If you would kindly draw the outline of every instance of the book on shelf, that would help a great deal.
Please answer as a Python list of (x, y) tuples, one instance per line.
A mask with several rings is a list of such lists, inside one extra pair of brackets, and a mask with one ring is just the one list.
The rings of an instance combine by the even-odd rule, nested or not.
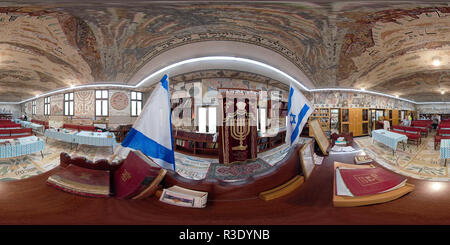
[(384, 169), (376, 167), (374, 168), (356, 168), (338, 167), (336, 170), (336, 195), (341, 196), (348, 196), (352, 197), (370, 195), (388, 192), (405, 186), (407, 178)]
[(114, 174), (115, 192), (115, 196), (120, 199), (127, 199), (135, 197), (137, 199), (141, 199), (150, 196), (156, 191), (157, 187), (164, 177), (167, 172), (140, 151), (136, 150), (137, 151), (130, 151), (127, 157), (119, 168)]
[(163, 190), (160, 200), (162, 202), (178, 206), (196, 208), (202, 208), (206, 207), (208, 192), (198, 191), (185, 188), (174, 185), (174, 186)]
[(373, 159), (367, 155), (358, 155), (353, 159), (355, 159), (355, 163), (357, 164), (361, 164), (368, 163), (373, 161)]
[(46, 183), (58, 189), (68, 192), (84, 196), (95, 197), (108, 197), (110, 194), (110, 176), (109, 171), (105, 170), (98, 170), (88, 169), (71, 164), (68, 166), (60, 170), (54, 174), (49, 177)]

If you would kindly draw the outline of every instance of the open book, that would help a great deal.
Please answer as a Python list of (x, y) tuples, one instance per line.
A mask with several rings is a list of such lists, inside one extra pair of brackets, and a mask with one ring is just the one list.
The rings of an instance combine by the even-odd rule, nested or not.
[(359, 169), (343, 167), (338, 167), (336, 170), (336, 195), (341, 196), (351, 196), (349, 197), (370, 195), (388, 192), (405, 186), (407, 178), (389, 171), (382, 168), (369, 168)]

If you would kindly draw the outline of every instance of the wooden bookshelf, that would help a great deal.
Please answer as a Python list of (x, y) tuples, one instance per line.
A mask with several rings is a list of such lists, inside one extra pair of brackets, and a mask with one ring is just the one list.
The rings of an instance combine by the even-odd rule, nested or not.
[(194, 155), (199, 157), (214, 158), (218, 158), (218, 143), (213, 141), (213, 134), (208, 134), (192, 132), (180, 131), (173, 131), (174, 145), (174, 150), (178, 152), (189, 155)]
[(329, 131), (331, 130), (330, 125), (330, 108), (316, 108), (309, 118), (308, 122), (316, 119), (318, 120), (324, 132), (325, 131)]
[(342, 108), (341, 111), (341, 118), (340, 116), (341, 124), (341, 128), (340, 133), (348, 133), (353, 132), (353, 136), (361, 136), (369, 134), (369, 109), (365, 108)]
[(258, 144), (257, 149), (258, 153), (267, 151), (268, 150), (275, 148), (285, 143), (286, 131), (284, 131), (286, 130), (278, 132), (275, 136), (258, 136), (257, 139)]

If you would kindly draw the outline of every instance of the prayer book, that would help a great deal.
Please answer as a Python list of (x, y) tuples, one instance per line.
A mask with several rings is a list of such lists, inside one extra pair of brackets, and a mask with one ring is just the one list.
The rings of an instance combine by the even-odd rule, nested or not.
[(354, 169), (342, 167), (338, 167), (336, 170), (336, 195), (343, 196), (362, 196), (388, 192), (399, 188), (405, 186), (407, 178), (382, 168), (362, 168)]
[(97, 170), (89, 169), (70, 164), (70, 165), (54, 174), (50, 176), (47, 180), (47, 184), (61, 190), (72, 193), (84, 196), (95, 197), (109, 197), (110, 193), (110, 176), (109, 171), (105, 170)]
[(162, 168), (152, 160), (142, 153), (142, 152), (138, 150), (136, 151), (130, 151), (127, 157), (119, 168), (114, 174), (115, 196), (120, 199), (127, 199), (131, 198), (136, 199), (141, 199), (152, 195), (156, 191), (159, 184), (166, 174), (166, 170)]

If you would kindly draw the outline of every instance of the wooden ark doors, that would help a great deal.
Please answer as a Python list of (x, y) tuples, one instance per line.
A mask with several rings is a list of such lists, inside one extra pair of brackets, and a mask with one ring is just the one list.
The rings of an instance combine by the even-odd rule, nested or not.
[(342, 108), (341, 111), (341, 133), (346, 133), (353, 132), (353, 136), (360, 136), (369, 134), (369, 110), (364, 108)]

